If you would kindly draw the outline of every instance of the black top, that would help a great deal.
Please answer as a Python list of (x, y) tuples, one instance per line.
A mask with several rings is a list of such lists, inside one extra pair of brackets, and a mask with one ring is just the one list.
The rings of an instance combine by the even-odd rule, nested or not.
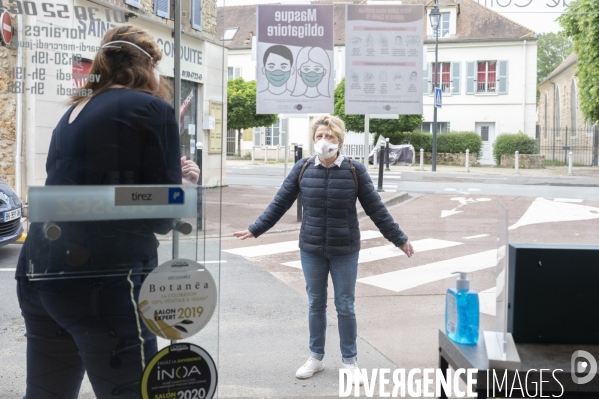
[[(299, 174), (307, 159), (307, 157), (297, 162), (272, 201), (264, 212), (248, 229), (256, 238), (274, 226), (292, 205), (300, 192), (303, 209), (303, 216), (299, 240), (299, 248), (307, 252), (334, 255), (342, 255), (358, 252), (361, 246), (359, 224), (356, 207), (356, 185), (353, 174), (350, 169), (349, 160), (345, 158), (340, 166), (325, 167), (321, 164), (316, 166), (314, 160), (310, 158), (310, 163), (305, 170), (301, 180), (298, 185)], [(405, 244), (408, 238), (391, 216), (374, 187), (369, 175), (364, 165), (356, 161), (351, 161), (355, 167), (358, 180), (358, 199), (366, 213), (373, 221), (385, 238), (397, 246)]]
[[(69, 117), (75, 106), (70, 107), (53, 131), (46, 166), (47, 174), (46, 185), (125, 185), (182, 184), (179, 133), (173, 107), (165, 101), (145, 93), (128, 89), (112, 89), (91, 98), (72, 123), (68, 123)], [(153, 232), (164, 234), (170, 230), (170, 222), (165, 220), (124, 220), (118, 221), (84, 222), (70, 222), (56, 223), (61, 227), (62, 235), (58, 240), (51, 242), (43, 236), (41, 223), (33, 223), (20, 255), (17, 270), (17, 276), (24, 276), (26, 256), (35, 264), (35, 271), (41, 270), (40, 266), (57, 270), (76, 266), (76, 271), (94, 270), (121, 264), (124, 268), (133, 264), (146, 265), (156, 263), (157, 242)]]

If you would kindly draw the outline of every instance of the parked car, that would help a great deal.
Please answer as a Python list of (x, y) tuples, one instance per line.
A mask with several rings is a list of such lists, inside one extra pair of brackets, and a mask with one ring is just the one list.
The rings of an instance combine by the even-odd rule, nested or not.
[(23, 205), (21, 200), (11, 187), (4, 181), (0, 178), (0, 246), (3, 246), (18, 240), (24, 232), (21, 222), (22, 210)]

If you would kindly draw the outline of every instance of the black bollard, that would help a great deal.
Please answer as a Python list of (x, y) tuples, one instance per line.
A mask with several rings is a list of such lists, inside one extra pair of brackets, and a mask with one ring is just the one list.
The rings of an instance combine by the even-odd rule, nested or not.
[[(302, 222), (302, 212), (301, 191), (297, 198), (297, 222)], [(296, 163), (300, 160), (302, 159), (302, 145), (296, 145), (295, 148), (295, 161)]]
[(377, 192), (383, 192), (383, 179), (384, 163), (384, 159), (385, 143), (381, 143), (380, 149), (379, 152), (379, 170), (378, 183)]
[(386, 142), (385, 157), (386, 163), (386, 167), (385, 171), (390, 171), (389, 163), (390, 163), (389, 159), (390, 147), (389, 140), (387, 137)]

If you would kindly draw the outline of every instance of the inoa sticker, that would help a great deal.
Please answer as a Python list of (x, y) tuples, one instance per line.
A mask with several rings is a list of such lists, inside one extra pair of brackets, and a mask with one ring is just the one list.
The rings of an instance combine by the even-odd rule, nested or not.
[(155, 355), (144, 370), (141, 385), (141, 395), (143, 399), (211, 399), (214, 395), (218, 379), (216, 366), (210, 355), (203, 349), (196, 345), (184, 343), (167, 346)]
[(146, 277), (140, 291), (139, 300), (139, 309), (144, 323), (155, 335), (170, 340), (181, 340), (192, 336), (201, 330), (210, 320), (215, 310), (217, 299), (217, 292), (215, 282), (209, 271), (196, 262), (184, 259), (175, 259), (162, 264)]
[(135, 187), (117, 187), (115, 189), (115, 206), (130, 206), (134, 205), (139, 206), (169, 205), (184, 204), (185, 202), (185, 193), (183, 189), (179, 187), (145, 187), (141, 186)]

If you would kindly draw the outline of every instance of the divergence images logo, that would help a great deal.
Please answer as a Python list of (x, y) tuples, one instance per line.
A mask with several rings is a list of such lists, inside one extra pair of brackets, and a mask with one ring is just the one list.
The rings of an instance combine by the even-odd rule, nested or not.
[[(597, 362), (595, 358), (588, 352), (582, 350), (578, 350), (572, 354), (571, 361), (571, 376), (575, 384), (585, 384), (589, 382), (594, 378), (597, 371)], [(577, 374), (584, 374), (588, 373), (586, 376), (582, 377), (577, 376)]]

